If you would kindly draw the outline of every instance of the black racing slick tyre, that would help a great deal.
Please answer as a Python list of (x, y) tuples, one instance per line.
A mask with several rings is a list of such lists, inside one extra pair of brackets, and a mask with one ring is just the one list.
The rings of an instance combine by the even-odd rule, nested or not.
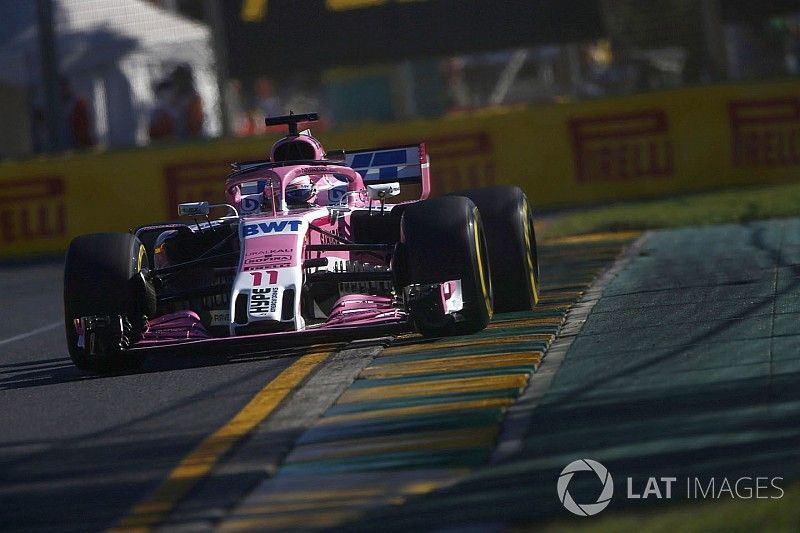
[(469, 199), (461, 197), (441, 197), (408, 205), (402, 214), (399, 269), (398, 278), (403, 286), (414, 284), (431, 284), (452, 280), (461, 280), (463, 303), (463, 310), (455, 315), (411, 314), (416, 326), (422, 335), (434, 337), (469, 334), (482, 330), (488, 325), (493, 313), (492, 290), (485, 236), (479, 211)]
[(488, 246), (489, 260), (491, 269), (495, 311), (500, 312), (530, 311), (539, 300), (539, 269), (532, 210), (523, 191), (519, 187), (509, 186), (493, 186), (454, 193), (471, 199), (480, 211)]
[(78, 346), (78, 336), (73, 320), (86, 316), (110, 316), (121, 315), (130, 317), (141, 314), (141, 304), (136, 295), (133, 279), (148, 264), (146, 249), (136, 236), (125, 233), (98, 233), (79, 236), (72, 240), (66, 254), (64, 277), (64, 309), (67, 345), (71, 359), (76, 366), (84, 370), (99, 372), (107, 371), (136, 364), (134, 360), (116, 361), (102, 355), (90, 356), (84, 348)]

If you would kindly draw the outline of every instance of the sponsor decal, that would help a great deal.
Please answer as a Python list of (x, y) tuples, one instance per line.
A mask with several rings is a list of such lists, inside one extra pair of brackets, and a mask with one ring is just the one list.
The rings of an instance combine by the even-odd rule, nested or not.
[(277, 288), (254, 288), (251, 293), (250, 299), (249, 310), (250, 314), (256, 316), (262, 316), (276, 312), (277, 306)]
[(65, 190), (64, 178), (60, 176), (50, 176), (10, 180), (0, 182), (0, 243), (7, 244), (19, 241), (27, 241), (65, 237), (67, 233), (67, 220), (66, 207), (64, 202)]
[(580, 183), (671, 177), (674, 175), (674, 151), (666, 114), (663, 110), (656, 109), (638, 112), (617, 114), (599, 117), (572, 119), (568, 122), (572, 140), (576, 173), (576, 180)]
[(452, 281), (443, 282), (440, 286), (440, 293), (445, 314), (455, 313), (463, 310), (463, 296), (461, 280), (454, 280)]
[[(319, 240), (321, 244), (340, 244), (341, 240), (335, 238), (329, 235), (324, 234), (320, 233), (319, 236)], [(326, 230), (332, 235), (336, 236), (341, 237), (341, 231), (337, 228), (331, 228)]]
[(247, 265), (243, 266), (242, 271), (245, 272), (255, 271), (262, 270), (266, 267), (275, 268), (285, 268), (293, 266), (291, 263), (268, 263), (270, 264)]
[(230, 310), (210, 310), (210, 326), (228, 326), (230, 323)]
[(244, 269), (247, 270), (252, 267), (267, 267), (282, 268), (291, 266), (292, 259), (292, 255), (266, 254), (262, 255), (264, 256), (247, 258), (244, 259)]
[(203, 201), (195, 202), (184, 203), (179, 205), (179, 216), (188, 216), (192, 217), (203, 216), (207, 216), (209, 211), (209, 206), (208, 202)]
[(262, 195), (258, 195), (246, 196), (241, 199), (240, 206), (240, 214), (248, 214), (261, 212), (261, 203)]
[(258, 270), (262, 270), (266, 268), (283, 268), (292, 266), (294, 261), (294, 249), (271, 249), (267, 250), (251, 250), (246, 253), (243, 262), (242, 271)]
[(332, 188), (327, 191), (328, 205), (336, 205), (344, 203), (346, 199), (347, 193), (347, 187), (337, 186)]
[(783, 98), (733, 101), (729, 103), (730, 124), (732, 140), (732, 165), (738, 168), (762, 168), (800, 166), (800, 97), (787, 97)]
[(269, 261), (274, 259), (282, 261), (290, 261), (295, 249), (278, 248), (276, 249), (258, 249), (245, 251), (245, 264), (256, 264), (257, 261)]
[(281, 220), (279, 221), (271, 221), (242, 225), (242, 234), (244, 238), (254, 237), (271, 234), (294, 233), (299, 232), (302, 220)]

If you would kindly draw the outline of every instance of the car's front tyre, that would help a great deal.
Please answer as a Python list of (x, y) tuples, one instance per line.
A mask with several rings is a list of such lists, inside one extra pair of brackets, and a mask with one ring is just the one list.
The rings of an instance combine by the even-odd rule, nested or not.
[(66, 254), (64, 276), (64, 309), (66, 336), (70, 357), (75, 365), (82, 369), (97, 372), (107, 371), (132, 362), (128, 360), (124, 361), (112, 359), (117, 354), (109, 353), (90, 354), (86, 348), (78, 345), (79, 338), (73, 320), (87, 316), (123, 316), (140, 318), (142, 311), (141, 299), (136, 294), (134, 277), (147, 266), (148, 259), (144, 246), (135, 235), (124, 233), (97, 233), (79, 236), (72, 240)]
[(399, 246), (400, 257), (395, 261), (399, 283), (403, 286), (414, 284), (432, 284), (453, 280), (460, 280), (463, 300), (463, 310), (455, 315), (438, 315), (423, 313), (412, 313), (412, 317), (418, 330), (425, 336), (448, 336), (474, 333), (483, 329), (488, 325), (493, 313), (492, 284), (485, 236), (479, 210), (468, 198), (452, 196), (431, 199), (408, 205), (403, 212), (401, 224), (401, 242)]

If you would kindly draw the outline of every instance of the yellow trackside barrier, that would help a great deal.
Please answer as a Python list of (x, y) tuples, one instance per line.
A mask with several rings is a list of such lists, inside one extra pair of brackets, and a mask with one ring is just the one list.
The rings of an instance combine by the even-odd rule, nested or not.
[[(800, 81), (763, 84), (742, 84), (692, 88), (575, 103), (492, 110), (468, 115), (381, 125), (367, 125), (318, 135), (327, 148), (364, 148), (426, 141), (430, 155), (434, 194), (494, 183), (522, 185), (535, 207), (569, 206), (629, 198), (662, 195), (730, 185), (775, 182), (795, 179), (800, 169)], [(222, 184), (231, 161), (263, 158), (275, 136), (158, 146), (134, 150), (66, 155), (0, 163), (0, 259), (63, 251), (73, 236), (93, 231), (122, 231), (150, 222), (174, 218), (178, 201), (222, 200)]]

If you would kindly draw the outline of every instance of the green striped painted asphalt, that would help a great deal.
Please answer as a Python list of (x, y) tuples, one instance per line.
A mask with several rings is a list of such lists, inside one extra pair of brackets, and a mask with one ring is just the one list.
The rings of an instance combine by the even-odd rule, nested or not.
[(431, 350), (420, 353), (415, 353), (399, 355), (387, 355), (375, 358), (371, 367), (381, 367), (379, 366), (415, 361), (423, 361), (432, 359), (447, 358), (455, 358), (473, 355), (490, 355), (500, 353), (527, 353), (542, 352), (550, 344), (543, 342), (526, 343), (522, 342), (514, 345), (504, 345), (501, 350), (494, 346), (481, 346), (476, 348), (457, 350)]
[(436, 373), (446, 370), (455, 372), (467, 369), (480, 368), (490, 368), (512, 364), (526, 364), (535, 360), (541, 360), (543, 353), (555, 336), (537, 336), (537, 340), (527, 343), (520, 341), (510, 344), (493, 345), (485, 344), (448, 350), (430, 350), (421, 355), (411, 352), (398, 355), (388, 355), (383, 358), (375, 358), (362, 374), (359, 379), (367, 379), (389, 377), (401, 377), (414, 374)]
[[(535, 325), (537, 332), (545, 334), (557, 334), (563, 324), (559, 317), (552, 317), (550, 318), (542, 318), (532, 319), (542, 323)], [(490, 327), (487, 327), (486, 334), (490, 335), (496, 332), (518, 332), (522, 330), (514, 324), (516, 321), (498, 321), (490, 324)]]
[(499, 408), (489, 410), (475, 410), (461, 414), (457, 417), (447, 414), (420, 415), (415, 417), (383, 420), (367, 422), (355, 422), (339, 424), (335, 426), (329, 426), (319, 425), (307, 430), (297, 442), (299, 446), (310, 443), (327, 442), (337, 440), (344, 440), (357, 437), (366, 438), (375, 436), (449, 429), (460, 429), (472, 427), (478, 428), (493, 424), (498, 424), (502, 418), (502, 413)]
[[(507, 350), (527, 351), (536, 351), (548, 346), (553, 338), (553, 334), (545, 334), (541, 336), (531, 335), (532, 339), (509, 339), (507, 334), (496, 339), (490, 336), (475, 338), (484, 342), (461, 346), (427, 346), (420, 351), (408, 350), (401, 352), (388, 352), (384, 355), (376, 357), (375, 361), (391, 361), (395, 358), (407, 356), (439, 357), (449, 355), (464, 355), (472, 353), (486, 353), (487, 349), (494, 353)], [(407, 346), (408, 349), (414, 346)]]
[(422, 375), (429, 375), (450, 372), (524, 365), (538, 365), (543, 357), (543, 351), (534, 351), (525, 350), (488, 354), (445, 355), (421, 360), (404, 357), (400, 360), (387, 363), (381, 362), (366, 369), (362, 373), (363, 379), (379, 379), (383, 378)]
[[(378, 355), (315, 425), (303, 434), (274, 478), (255, 491), (228, 520), (231, 527), (262, 527), (266, 524), (279, 524), (283, 527), (317, 522), (332, 525), (357, 516), (373, 502), (388, 494), (386, 487), (376, 491), (376, 495), (351, 503), (338, 501), (334, 508), (325, 504), (337, 495), (337, 489), (357, 485), (360, 476), (381, 472), (382, 487), (390, 484), (391, 476), (412, 476), (421, 493), (439, 487), (444, 479), (452, 479), (489, 461), (505, 410), (522, 392), (564, 322), (565, 315), (597, 275), (632, 237), (611, 242), (589, 238), (540, 248), (540, 263), (546, 265), (540, 303), (533, 311), (497, 314), (488, 328), (477, 335), (431, 340), (414, 337), (401, 339)], [(269, 486), (291, 485), (298, 500), (320, 492), (320, 479), (326, 479), (325, 498), (317, 501), (318, 513), (304, 505), (302, 511), (281, 510), (278, 493)], [(336, 509), (335, 517), (324, 513), (332, 508)]]
[(381, 400), (370, 402), (364, 402), (356, 404), (338, 404), (331, 407), (325, 414), (329, 416), (352, 413), (361, 411), (378, 410), (393, 407), (410, 407), (420, 405), (455, 402), (495, 398), (516, 398), (519, 392), (515, 387), (507, 389), (498, 389), (468, 393), (443, 394), (435, 395), (425, 395), (413, 397), (388, 400)]
[(343, 458), (374, 456), (388, 453), (417, 452), (421, 449), (430, 450), (441, 450), (489, 448), (497, 438), (498, 430), (497, 426), (487, 426), (480, 428), (469, 428), (458, 431), (447, 430), (415, 433), (389, 437), (383, 436), (353, 439), (331, 443), (320, 443), (312, 445), (306, 445), (294, 451), (293, 458), (293, 463), (306, 463), (314, 461), (331, 460)]
[[(460, 348), (428, 348), (420, 353), (412, 352), (394, 355), (390, 353), (385, 355), (376, 357), (372, 364), (377, 366), (408, 361), (446, 358), (450, 357), (456, 358), (470, 355), (512, 353), (541, 352), (550, 345), (550, 341), (528, 341), (522, 340), (515, 343), (493, 344), (491, 343)], [(556, 336), (548, 334), (548, 340)]]
[[(444, 373), (428, 374), (416, 376), (376, 379), (361, 379), (354, 383), (348, 390), (378, 388), (395, 385), (415, 384), (427, 382), (432, 380), (455, 379), (482, 377), (511, 376), (521, 374), (529, 374), (533, 372), (538, 365), (523, 365), (519, 366), (479, 369), (464, 371)], [(424, 394), (426, 390), (420, 390), (418, 394)]]
[(491, 448), (478, 448), (435, 450), (424, 449), (420, 451), (391, 453), (309, 462), (289, 462), (282, 467), (280, 475), (306, 475), (383, 470), (429, 468), (476, 467), (486, 463), (491, 453)]
[[(508, 337), (510, 333), (516, 336), (530, 336), (534, 338), (541, 335), (544, 336), (557, 334), (561, 326), (537, 326), (526, 328), (517, 328), (512, 325), (506, 325), (505, 327), (496, 329), (496, 328), (485, 330), (480, 333), (479, 339), (496, 339), (501, 340)], [(554, 318), (558, 318), (564, 315), (568, 309), (564, 309)], [(537, 317), (542, 316), (536, 313)]]

